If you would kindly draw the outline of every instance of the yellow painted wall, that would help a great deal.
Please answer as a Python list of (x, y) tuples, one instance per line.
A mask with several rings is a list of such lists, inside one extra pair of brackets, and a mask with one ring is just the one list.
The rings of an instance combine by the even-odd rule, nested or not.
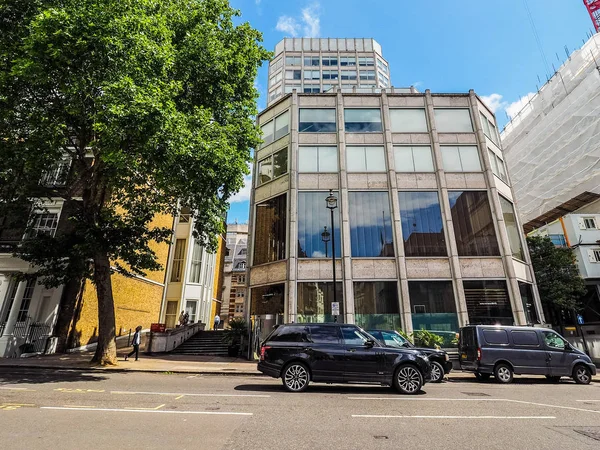
[(217, 248), (215, 270), (213, 284), (213, 293), (209, 326), (211, 329), (214, 325), (214, 318), (220, 309), (222, 298), (222, 288), (224, 281), (224, 267), (226, 244), (226, 240), (225, 233), (219, 237), (218, 250)]
[[(165, 280), (165, 269), (168, 258), (169, 247), (168, 243), (158, 244), (153, 242), (149, 245), (156, 254), (159, 263), (163, 266), (161, 270), (147, 273), (146, 278), (162, 285), (151, 283), (142, 279), (126, 277), (120, 274), (113, 274), (111, 278), (115, 308), (116, 330), (117, 335), (127, 335), (130, 329), (135, 329), (139, 324), (145, 329), (149, 328), (151, 323), (159, 321), (160, 310), (163, 293), (163, 284)], [(74, 326), (77, 338), (74, 343), (74, 347), (95, 342), (97, 338), (98, 316), (96, 291), (94, 286), (89, 280), (86, 284), (82, 300), (80, 313)], [(160, 215), (151, 223), (151, 227), (173, 227), (173, 216)]]

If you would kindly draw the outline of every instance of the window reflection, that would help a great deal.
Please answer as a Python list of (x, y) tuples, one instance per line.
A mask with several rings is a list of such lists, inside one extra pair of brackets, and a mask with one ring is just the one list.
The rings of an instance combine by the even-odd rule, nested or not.
[(524, 261), (524, 255), (520, 232), (517, 222), (513, 204), (502, 196), (499, 196), (501, 206), (505, 225), (511, 250), (513, 257)]
[(475, 281), (464, 281), (463, 283), (469, 319), (469, 324), (492, 324), (513, 325), (514, 321), (506, 284), (505, 280), (479, 280)]
[[(333, 282), (309, 282), (307, 283), (298, 283), (298, 322), (313, 322), (313, 323), (334, 322), (334, 316), (332, 315), (331, 304), (333, 301)], [(339, 303), (340, 311), (340, 315), (336, 317), (337, 322), (343, 322), (344, 308), (342, 282), (336, 284), (336, 299)]]
[(355, 319), (357, 325), (365, 329), (390, 329), (395, 330), (401, 328), (397, 285), (395, 281), (386, 282), (380, 281), (374, 282), (354, 282), (354, 291)]
[(387, 192), (349, 192), (349, 208), (352, 257), (390, 257), (394, 256), (393, 236), (390, 212), (389, 197)]
[[(331, 232), (331, 218), (329, 209), (326, 208), (325, 199), (329, 194), (326, 192), (300, 192), (298, 195), (298, 258), (320, 258), (331, 257), (331, 241), (324, 243), (321, 234), (324, 230), (324, 226), (327, 226), (329, 232)], [(334, 212), (334, 232), (336, 257), (341, 257), (341, 247), (339, 217), (339, 207)], [(338, 197), (337, 191), (333, 194)]]
[(379, 109), (344, 109), (345, 121), (345, 132), (378, 132), (382, 131), (381, 116)]
[(336, 132), (336, 109), (313, 109), (301, 108), (299, 111), (299, 132)]
[(451, 347), (456, 345), (452, 343), (459, 329), (457, 312), (452, 283), (451, 281), (409, 281), (409, 291), (412, 320), (414, 330), (423, 330), (436, 331), (438, 335), (445, 339), (442, 347)]
[(254, 265), (285, 259), (286, 231), (286, 196), (285, 194), (256, 205), (256, 225), (254, 255)]
[(405, 256), (446, 256), (447, 252), (440, 206), (437, 192), (400, 192), (399, 197), (401, 220), (404, 243)]

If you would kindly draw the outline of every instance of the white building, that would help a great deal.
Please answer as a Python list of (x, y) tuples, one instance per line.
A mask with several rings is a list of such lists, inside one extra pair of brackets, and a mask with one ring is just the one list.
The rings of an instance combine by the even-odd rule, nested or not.
[(245, 317), (245, 299), (247, 287), (246, 279), (247, 255), (248, 233), (248, 224), (235, 224), (227, 224), (226, 251), (224, 273), (223, 299), (220, 316), (224, 324), (229, 319), (235, 317)]

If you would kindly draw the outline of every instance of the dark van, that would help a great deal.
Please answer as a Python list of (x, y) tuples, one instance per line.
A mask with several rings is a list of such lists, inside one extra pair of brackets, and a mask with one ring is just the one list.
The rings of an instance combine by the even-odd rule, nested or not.
[(572, 377), (577, 384), (589, 384), (596, 373), (596, 367), (585, 353), (573, 347), (561, 336), (553, 330), (545, 328), (477, 325), (461, 327), (459, 345), (459, 359), (462, 370), (473, 371), (479, 380), (487, 380), (492, 374), (498, 382), (507, 383), (512, 382), (514, 374), (544, 375), (549, 379), (556, 382), (562, 377)]

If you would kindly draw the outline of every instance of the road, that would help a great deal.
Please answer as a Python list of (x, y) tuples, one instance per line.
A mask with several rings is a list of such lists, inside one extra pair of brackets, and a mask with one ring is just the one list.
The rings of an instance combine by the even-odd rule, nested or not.
[(0, 441), (6, 449), (148, 449), (321, 449), (397, 449), (401, 446), (413, 449), (453, 449), (466, 448), (515, 449), (600, 448), (600, 383), (580, 387), (567, 379), (556, 386), (543, 380), (518, 378), (513, 385), (500, 385), (493, 382), (479, 383), (470, 378), (439, 384), (427, 384), (422, 395), (402, 397), (387, 387), (351, 385), (311, 385), (306, 393), (294, 394), (283, 392), (280, 380), (258, 377), (185, 375), (181, 374), (109, 373), (28, 369), (0, 369)]

